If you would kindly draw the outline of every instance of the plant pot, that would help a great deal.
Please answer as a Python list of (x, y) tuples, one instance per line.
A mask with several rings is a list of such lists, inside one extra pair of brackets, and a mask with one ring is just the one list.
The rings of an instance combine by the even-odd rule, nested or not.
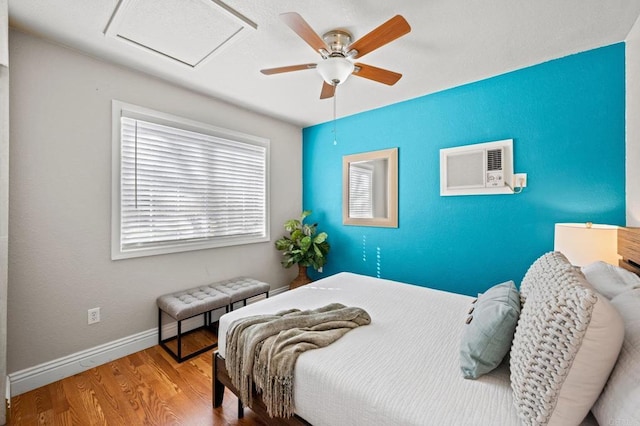
[(308, 276), (307, 271), (307, 267), (300, 265), (298, 265), (299, 271), (298, 275), (290, 284), (290, 290), (294, 289), (301, 286), (309, 283), (312, 282), (311, 278)]

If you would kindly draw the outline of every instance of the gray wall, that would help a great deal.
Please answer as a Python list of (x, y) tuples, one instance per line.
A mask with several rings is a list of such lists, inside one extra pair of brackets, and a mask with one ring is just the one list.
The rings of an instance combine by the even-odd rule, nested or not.
[[(299, 215), (301, 207), (301, 129), (297, 127), (194, 93), (140, 73), (109, 64), (13, 30), (10, 34), (11, 79), (10, 84), (11, 136), (10, 163), (8, 357), (8, 371), (13, 372), (153, 328), (157, 323), (156, 297), (165, 293), (239, 275), (247, 275), (270, 283), (273, 289), (287, 285), (296, 273), (281, 268), (274, 242), (114, 261), (110, 259), (111, 141), (111, 100), (116, 99), (218, 126), (271, 139), (271, 241), (280, 237), (284, 220)], [(87, 326), (87, 309), (101, 306), (101, 323)]]

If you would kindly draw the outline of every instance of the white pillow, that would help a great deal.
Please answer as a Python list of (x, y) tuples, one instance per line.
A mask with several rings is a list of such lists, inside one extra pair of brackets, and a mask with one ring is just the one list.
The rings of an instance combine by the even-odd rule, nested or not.
[(526, 298), (516, 330), (511, 350), (511, 384), (515, 406), (523, 425), (577, 425), (584, 419), (601, 392), (618, 356), (624, 335), (624, 325), (619, 313), (606, 298), (589, 288), (579, 270), (572, 268), (561, 253), (548, 253), (537, 260), (527, 274)]
[(555, 280), (555, 278), (564, 274), (566, 270), (575, 269), (561, 252), (557, 251), (547, 253), (539, 258), (530, 266), (523, 279), (520, 286), (521, 303), (524, 304), (528, 295), (532, 288), (538, 286), (538, 282), (542, 279)]
[(640, 425), (640, 289), (636, 289), (620, 294), (611, 300), (611, 304), (617, 308), (624, 320), (625, 336), (622, 348), (615, 366), (602, 393), (596, 402), (592, 410), (600, 425), (613, 425), (617, 424)]
[(623, 292), (636, 288), (640, 288), (640, 277), (631, 272), (624, 269), (601, 261), (598, 261), (582, 267), (582, 271), (586, 279), (594, 288), (594, 289), (608, 298), (611, 299)]

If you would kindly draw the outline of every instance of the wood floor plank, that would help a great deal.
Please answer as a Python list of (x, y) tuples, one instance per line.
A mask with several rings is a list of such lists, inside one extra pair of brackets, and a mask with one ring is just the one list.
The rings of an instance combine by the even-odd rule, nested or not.
[(244, 419), (237, 419), (237, 398), (230, 392), (226, 390), (223, 406), (213, 410), (211, 402), (212, 350), (179, 364), (158, 345), (148, 349), (91, 369), (73, 376), (12, 398), (9, 425), (23, 426), (40, 425), (82, 426), (89, 425), (122, 425), (245, 426), (268, 426), (247, 408)]
[(136, 389), (138, 384), (142, 382), (142, 377), (138, 374), (129, 372), (137, 372), (135, 366), (137, 363), (137, 353), (131, 356), (124, 358), (118, 362), (113, 362), (109, 364), (110, 370), (121, 396), (127, 403), (122, 405), (128, 410), (131, 418), (131, 424), (136, 424), (144, 420), (144, 416), (137, 413), (141, 410), (141, 406)]
[(72, 376), (71, 380), (65, 390), (71, 393), (76, 398), (69, 398), (71, 408), (78, 416), (82, 416), (85, 420), (81, 420), (83, 424), (92, 425), (100, 425), (106, 423), (106, 418), (96, 394), (95, 389), (92, 388), (92, 384), (88, 376), (91, 374), (92, 370), (88, 370), (87, 374), (80, 374)]
[(69, 412), (70, 406), (63, 388), (62, 381), (57, 381), (48, 386), (43, 389), (48, 389), (48, 396), (51, 400), (52, 405), (55, 415), (58, 416), (63, 414)]

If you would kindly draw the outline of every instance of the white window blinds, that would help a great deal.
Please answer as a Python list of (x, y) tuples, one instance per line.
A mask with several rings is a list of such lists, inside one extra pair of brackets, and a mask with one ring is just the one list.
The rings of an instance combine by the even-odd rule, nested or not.
[(267, 146), (224, 138), (155, 122), (125, 116), (120, 117), (121, 150), (120, 155), (120, 208), (119, 251), (122, 257), (132, 257), (126, 252), (133, 252), (135, 256), (262, 241), (268, 240), (267, 223)]
[(367, 164), (351, 164), (349, 171), (349, 216), (352, 218), (373, 218), (373, 168)]

